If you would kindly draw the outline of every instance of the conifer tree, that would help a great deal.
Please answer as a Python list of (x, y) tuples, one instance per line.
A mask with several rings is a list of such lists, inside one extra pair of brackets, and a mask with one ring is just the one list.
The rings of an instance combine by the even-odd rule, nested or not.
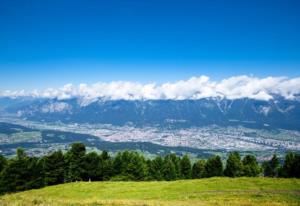
[(191, 162), (190, 161), (189, 157), (186, 155), (184, 155), (180, 162), (181, 176), (184, 179), (190, 179), (192, 174)]
[(107, 151), (103, 151), (101, 155), (100, 156), (101, 163), (100, 164), (101, 167), (100, 180), (108, 180), (112, 177), (113, 173), (113, 164), (112, 160)]
[(163, 175), (163, 167), (164, 163), (162, 158), (160, 157), (162, 156), (157, 156), (156, 158), (151, 161), (151, 159), (148, 164), (149, 169), (149, 173), (150, 179), (159, 180), (163, 180), (164, 176)]
[(238, 177), (242, 175), (242, 165), (240, 156), (238, 152), (230, 152), (226, 162), (226, 167), (224, 171), (224, 175), (230, 177)]
[(276, 177), (278, 176), (278, 172), (280, 167), (279, 160), (276, 154), (274, 154), (271, 159), (270, 161), (267, 161), (263, 163), (264, 173), (265, 176), (272, 177)]
[(53, 185), (60, 184), (64, 182), (64, 173), (65, 167), (66, 167), (63, 153), (59, 150), (60, 151), (53, 152), (52, 154), (45, 156), (42, 160), (43, 164), (43, 168), (44, 174), (45, 185)]
[(91, 152), (87, 154), (86, 154), (84, 158), (84, 162), (83, 164), (84, 169), (83, 180), (86, 181), (97, 181), (101, 180), (102, 171), (101, 158), (96, 152)]
[(205, 167), (205, 171), (206, 177), (221, 176), (223, 175), (223, 165), (220, 156), (216, 155), (211, 157), (206, 161)]
[(286, 177), (294, 177), (299, 178), (300, 176), (300, 155), (298, 154), (292, 153), (290, 152), (286, 154), (284, 163), (282, 169), (281, 176)]
[(16, 152), (17, 156), (9, 161), (8, 162), (8, 163), (1, 173), (0, 182), (0, 189), (1, 193), (8, 192), (20, 191), (24, 190), (28, 188), (26, 185), (27, 182), (30, 174), (28, 172), (28, 158), (23, 149), (19, 148), (18, 148)]
[(254, 177), (258, 176), (260, 174), (261, 170), (259, 165), (255, 157), (256, 156), (251, 155), (247, 155), (243, 158), (242, 162), (243, 166), (243, 176)]
[(168, 181), (173, 180), (175, 180), (177, 178), (175, 166), (173, 162), (170, 158), (165, 158), (164, 163), (163, 169), (164, 179)]
[(193, 164), (192, 171), (192, 177), (193, 179), (204, 178), (205, 176), (205, 160), (199, 160)]
[(86, 151), (85, 145), (81, 143), (73, 143), (71, 146), (71, 150), (70, 148), (66, 155), (66, 160), (68, 167), (66, 175), (66, 180), (71, 182), (74, 181), (79, 181), (83, 180), (84, 170), (84, 159)]
[(4, 156), (0, 155), (0, 174), (1, 172), (4, 168), (5, 168), (7, 164), (7, 160)]

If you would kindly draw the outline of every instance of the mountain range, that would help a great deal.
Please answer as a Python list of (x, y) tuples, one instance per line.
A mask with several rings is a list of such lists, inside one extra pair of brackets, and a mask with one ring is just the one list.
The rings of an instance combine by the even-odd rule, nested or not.
[(138, 127), (146, 126), (167, 127), (174, 127), (179, 128), (205, 126), (209, 125), (230, 126), (240, 125), (252, 128), (273, 128), (295, 130), (300, 130), (300, 100), (290, 100), (283, 97), (274, 95), (272, 99), (268, 100), (261, 100), (246, 98), (235, 99), (217, 98), (205, 98), (193, 100), (112, 100), (100, 98), (92, 102), (85, 103), (84, 99), (78, 98), (63, 99), (53, 98), (17, 97), (16, 98), (6, 97), (0, 98), (0, 113), (3, 115), (14, 115), (27, 120), (46, 122), (80, 123), (121, 125), (132, 125)]

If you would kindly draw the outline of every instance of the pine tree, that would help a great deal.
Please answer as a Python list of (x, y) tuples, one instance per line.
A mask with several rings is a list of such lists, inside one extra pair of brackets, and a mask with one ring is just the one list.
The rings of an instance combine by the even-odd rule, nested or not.
[(190, 179), (191, 177), (192, 172), (191, 167), (191, 163), (189, 157), (186, 155), (184, 155), (180, 162), (181, 176), (184, 179)]
[(66, 180), (71, 182), (74, 181), (79, 181), (83, 180), (84, 172), (84, 159), (86, 151), (85, 145), (81, 143), (74, 143), (71, 145), (71, 149), (67, 152), (66, 156), (66, 160), (68, 167), (66, 175)]
[(242, 175), (242, 165), (240, 156), (238, 152), (230, 152), (226, 163), (226, 167), (224, 171), (224, 175), (230, 177), (238, 177)]
[(1, 172), (4, 168), (5, 168), (7, 164), (7, 160), (4, 156), (0, 155), (0, 174)]
[(59, 149), (59, 151), (54, 152), (51, 154), (46, 156), (42, 159), (43, 163), (45, 185), (53, 185), (60, 184), (64, 182), (64, 178), (65, 162), (63, 153)]
[(118, 153), (114, 160), (113, 165), (114, 171), (114, 175), (117, 176), (117, 179), (122, 180), (141, 180), (145, 179), (148, 175), (147, 165), (145, 159), (140, 155), (136, 152), (133, 152), (125, 151), (122, 153)]
[(300, 155), (290, 152), (286, 154), (284, 163), (282, 168), (282, 172), (281, 176), (286, 177), (295, 177), (299, 178), (300, 176)]
[(263, 163), (264, 175), (270, 177), (277, 177), (278, 175), (278, 171), (280, 167), (279, 161), (276, 155), (277, 154), (274, 154), (271, 160)]
[(101, 177), (103, 170), (102, 172), (102, 167), (101, 162), (102, 164), (101, 158), (96, 152), (92, 152), (85, 155), (84, 160), (83, 166), (84, 168), (83, 180), (86, 181), (98, 181), (102, 179)]
[(205, 165), (205, 169), (206, 177), (221, 176), (223, 175), (223, 165), (220, 156), (216, 155), (217, 156), (213, 156), (208, 159)]
[(192, 171), (192, 177), (193, 179), (204, 178), (205, 176), (205, 160), (200, 160), (198, 161), (193, 164)]
[(120, 152), (118, 152), (113, 161), (113, 176), (121, 175), (123, 172), (123, 166), (122, 153)]
[(164, 176), (163, 175), (163, 167), (164, 163), (162, 158), (160, 157), (162, 156), (157, 156), (156, 158), (151, 161), (151, 159), (148, 164), (149, 169), (149, 173), (150, 179), (159, 180), (163, 180)]
[(247, 155), (243, 158), (242, 162), (243, 166), (243, 175), (246, 176), (251, 177), (255, 177), (259, 175), (261, 171), (260, 167), (255, 157), (256, 156), (251, 155)]
[(171, 159), (167, 158), (166, 158), (164, 161), (164, 165), (163, 169), (164, 179), (168, 181), (173, 180), (175, 180), (177, 178), (175, 166), (172, 160), (171, 162)]
[(112, 177), (113, 173), (113, 164), (112, 160), (107, 151), (103, 151), (101, 155), (100, 154), (101, 164), (100, 162), (101, 169), (100, 180), (108, 180)]
[(26, 173), (27, 175), (25, 187), (26, 191), (28, 189), (36, 189), (44, 186), (45, 185), (44, 180), (43, 164), (40, 158), (34, 157), (30, 157), (26, 159), (27, 168)]
[(144, 180), (148, 175), (147, 171), (148, 173), (146, 162), (144, 158), (136, 152), (131, 152), (130, 158), (129, 162), (127, 166), (127, 173), (131, 178), (133, 180)]
[(11, 159), (1, 173), (0, 182), (0, 193), (19, 191), (21, 191), (27, 189), (26, 183), (27, 183), (29, 175), (28, 170), (28, 158), (23, 149), (19, 148), (18, 148), (16, 154), (17, 152), (17, 154), (16, 158)]
[(169, 159), (173, 162), (175, 169), (176, 179), (178, 179), (182, 178), (181, 169), (180, 161), (181, 162), (180, 156), (179, 158), (176, 154), (172, 153), (168, 155), (165, 157)]

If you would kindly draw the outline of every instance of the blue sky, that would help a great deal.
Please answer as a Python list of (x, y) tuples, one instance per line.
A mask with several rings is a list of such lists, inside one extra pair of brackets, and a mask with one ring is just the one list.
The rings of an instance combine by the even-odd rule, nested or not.
[(67, 83), (93, 83), (99, 81), (126, 80), (144, 82), (163, 82), (184, 79), (194, 76), (207, 75), (216, 80), (232, 76), (247, 74), (261, 77), (270, 76), (284, 76), (293, 77), (300, 76), (300, 1), (284, 0), (215, 0), (205, 1), (197, 0), (173, 1), (153, 0), (149, 1), (135, 0), (88, 1), (72, 0), (43, 0), (29, 1), (0, 0), (0, 90), (7, 89), (40, 89), (48, 87), (57, 87)]

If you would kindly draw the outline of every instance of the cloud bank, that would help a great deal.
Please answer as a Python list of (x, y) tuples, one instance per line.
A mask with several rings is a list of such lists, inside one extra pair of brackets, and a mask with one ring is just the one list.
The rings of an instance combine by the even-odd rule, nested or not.
[(187, 80), (183, 80), (175, 82), (169, 82), (161, 84), (152, 83), (146, 84), (142, 84), (137, 82), (123, 81), (115, 81), (107, 83), (101, 82), (89, 85), (83, 84), (76, 86), (69, 84), (57, 89), (50, 88), (42, 91), (35, 90), (29, 92), (23, 91), (6, 91), (0, 92), (0, 96), (11, 97), (28, 96), (40, 98), (56, 98), (62, 100), (76, 97), (82, 99), (82, 104), (86, 104), (101, 99), (117, 100), (121, 99), (128, 100), (147, 100), (170, 99), (176, 100), (193, 99), (199, 99), (203, 98), (216, 97), (232, 99), (247, 98), (262, 100), (269, 100), (273, 98), (273, 95), (279, 95), (287, 99), (295, 99), (300, 93), (300, 77), (295, 78), (279, 77), (272, 77), (260, 78), (249, 76), (236, 76), (221, 80), (222, 81), (212, 81), (208, 76), (200, 76), (198, 77), (193, 77)]

